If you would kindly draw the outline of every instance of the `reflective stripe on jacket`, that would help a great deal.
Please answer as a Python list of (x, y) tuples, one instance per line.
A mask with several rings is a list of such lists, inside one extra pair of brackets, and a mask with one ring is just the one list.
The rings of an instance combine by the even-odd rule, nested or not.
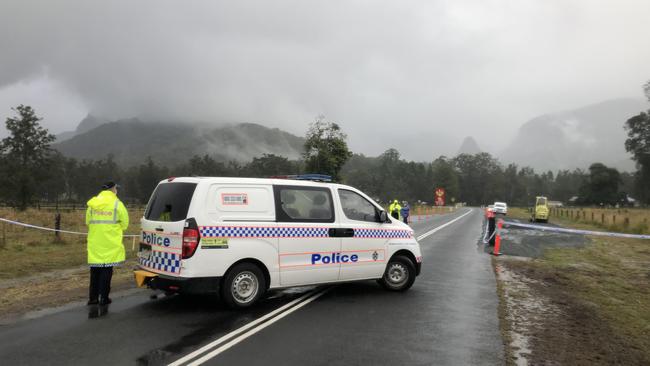
[(123, 231), (127, 229), (129, 222), (128, 212), (122, 202), (117, 198), (116, 194), (109, 190), (104, 190), (98, 195), (87, 202), (86, 221), (88, 228), (88, 240), (87, 244), (88, 254), (88, 262), (90, 266), (111, 266), (119, 264), (125, 260), (125, 250), (123, 244)]

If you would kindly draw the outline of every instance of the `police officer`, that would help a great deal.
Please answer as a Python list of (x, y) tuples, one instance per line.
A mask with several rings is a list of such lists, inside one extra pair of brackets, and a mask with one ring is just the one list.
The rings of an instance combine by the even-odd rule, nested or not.
[(408, 224), (408, 218), (410, 215), (410, 207), (407, 201), (403, 201), (403, 205), (401, 208), (400, 213), (403, 219), (404, 224)]
[(391, 205), (389, 207), (389, 211), (391, 216), (396, 219), (399, 220), (401, 207), (398, 202), (399, 201), (395, 199)]
[(88, 228), (88, 240), (87, 244), (88, 254), (88, 261), (90, 268), (89, 305), (99, 304), (106, 305), (112, 303), (109, 297), (113, 268), (125, 261), (125, 249), (123, 245), (123, 231), (127, 229), (129, 222), (128, 212), (123, 204), (117, 197), (117, 185), (113, 182), (107, 182), (101, 188), (101, 192), (87, 202), (86, 221)]

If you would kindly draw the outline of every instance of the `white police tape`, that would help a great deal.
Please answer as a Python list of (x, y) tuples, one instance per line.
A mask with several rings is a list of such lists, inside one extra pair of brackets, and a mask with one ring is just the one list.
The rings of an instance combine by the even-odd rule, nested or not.
[(520, 223), (508, 221), (504, 221), (504, 226), (511, 226), (527, 228), (538, 230), (556, 232), (587, 235), (592, 235), (612, 237), (630, 238), (637, 239), (650, 239), (650, 235), (628, 234), (624, 233), (606, 232), (586, 230), (572, 229), (548, 226), (537, 225)]
[[(88, 235), (88, 233), (86, 232), (79, 232), (64, 230), (60, 230), (44, 227), (34, 225), (20, 222), (7, 219), (3, 218), (0, 218), (1, 223), (2, 222), (6, 222), (10, 224), (26, 227), (40, 230), (56, 232), (71, 234), (80, 235)], [(139, 235), (122, 235), (125, 237), (139, 237)]]

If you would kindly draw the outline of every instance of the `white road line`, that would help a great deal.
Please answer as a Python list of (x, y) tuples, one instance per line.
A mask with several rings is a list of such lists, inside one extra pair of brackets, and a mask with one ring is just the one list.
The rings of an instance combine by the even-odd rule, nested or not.
[[(206, 345), (183, 357), (169, 364), (168, 366), (178, 366), (202, 354), (219, 345), (223, 342), (242, 333), (276, 315), (313, 295), (319, 291), (319, 289), (315, 289), (271, 312), (229, 333)], [(317, 297), (323, 294), (326, 291), (322, 291)], [(311, 298), (310, 301), (315, 298)]]
[(331, 289), (330, 287), (295, 306), (272, 319), (254, 328), (207, 354), (187, 365), (190, 366), (196, 366), (200, 365), (232, 347), (237, 344), (281, 319), (304, 306), (317, 299)]
[(423, 234), (416, 238), (417, 242), (427, 237), (444, 228), (449, 225), (450, 225), (466, 216), (472, 212), (474, 210), (470, 209), (469, 211), (462, 215), (448, 222), (429, 231)]

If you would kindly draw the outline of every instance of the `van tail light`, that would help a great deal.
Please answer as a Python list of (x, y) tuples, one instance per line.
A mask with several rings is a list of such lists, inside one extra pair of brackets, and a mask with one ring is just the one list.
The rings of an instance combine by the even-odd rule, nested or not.
[(200, 236), (198, 228), (194, 219), (188, 219), (185, 223), (185, 228), (183, 229), (182, 244), (182, 259), (186, 259), (193, 256), (198, 246), (200, 240)]

